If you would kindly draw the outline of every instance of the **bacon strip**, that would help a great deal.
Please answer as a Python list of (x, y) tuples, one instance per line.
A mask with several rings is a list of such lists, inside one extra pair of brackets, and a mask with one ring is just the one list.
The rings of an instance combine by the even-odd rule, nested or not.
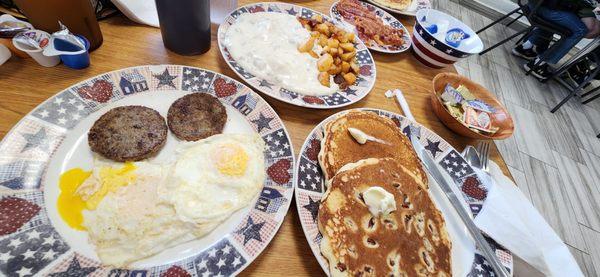
[(365, 39), (372, 40), (379, 44), (382, 44), (396, 46), (400, 46), (405, 42), (402, 38), (403, 33), (403, 29), (395, 29), (388, 25), (385, 25), (381, 19), (377, 17), (373, 11), (371, 11), (366, 7), (362, 6), (358, 0), (342, 0), (338, 3), (337, 8), (341, 15), (345, 19), (354, 24), (359, 32), (359, 37), (364, 40)]

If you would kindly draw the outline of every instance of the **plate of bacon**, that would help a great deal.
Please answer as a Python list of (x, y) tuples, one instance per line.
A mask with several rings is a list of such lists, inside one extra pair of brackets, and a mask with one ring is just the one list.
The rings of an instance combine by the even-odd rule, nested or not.
[(331, 17), (342, 25), (354, 31), (369, 49), (380, 52), (389, 53), (399, 53), (408, 50), (411, 45), (410, 34), (403, 24), (392, 15), (380, 8), (368, 3), (355, 0), (341, 0), (336, 2), (331, 6), (330, 11)]

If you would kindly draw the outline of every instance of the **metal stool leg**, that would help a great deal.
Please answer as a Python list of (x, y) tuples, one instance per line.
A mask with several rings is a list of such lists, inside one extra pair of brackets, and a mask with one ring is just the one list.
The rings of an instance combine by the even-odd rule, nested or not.
[[(600, 93), (594, 96), (589, 98), (582, 102), (582, 104), (586, 104), (600, 97)], [(596, 87), (598, 88), (594, 88), (592, 91), (585, 93), (587, 94), (581, 95), (583, 96), (587, 95), (593, 91), (595, 91), (599, 89), (600, 89), (600, 87)]]
[(528, 32), (531, 27), (529, 27), (514, 34), (497, 43), (490, 47), (486, 49), (479, 53), (480, 56), (483, 55), (488, 52), (501, 45), (517, 36), (526, 32)]
[(496, 20), (489, 24), (484, 27), (476, 32), (478, 34), (484, 31), (494, 25), (500, 22), (509, 17), (513, 14), (519, 11), (520, 9), (520, 7), (519, 7)]
[(597, 67), (581, 84), (572, 90), (570, 94), (566, 97), (550, 111), (553, 113), (557, 111), (563, 105), (573, 97), (576, 96), (583, 86), (589, 82), (597, 75), (600, 70), (600, 67)]
[[(584, 94), (581, 95), (581, 97), (585, 97), (592, 94), (600, 89), (600, 86), (599, 86), (597, 87), (596, 87), (589, 91), (584, 93)], [(589, 99), (583, 102), (584, 104), (590, 101)], [(598, 96), (593, 96), (595, 97), (594, 99), (598, 97), (599, 95), (600, 97), (600, 93)]]

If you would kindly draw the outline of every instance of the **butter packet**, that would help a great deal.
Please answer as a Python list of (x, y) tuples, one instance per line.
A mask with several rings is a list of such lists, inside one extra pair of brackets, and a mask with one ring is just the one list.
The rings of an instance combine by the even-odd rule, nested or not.
[(495, 108), (488, 104), (482, 100), (478, 99), (474, 99), (476, 100), (471, 100), (465, 101), (464, 105), (471, 107), (477, 110), (489, 113), (495, 113)]
[(463, 85), (458, 86), (456, 89), (462, 96), (466, 101), (475, 100), (476, 98), (468, 89), (468, 88)]
[(460, 92), (458, 91), (453, 87), (449, 84), (447, 84), (444, 89), (444, 91), (441, 95), (442, 100), (452, 105), (456, 105), (462, 103), (464, 99)]
[(476, 129), (487, 132), (492, 132), (491, 117), (489, 113), (477, 110), (471, 107), (466, 107), (465, 112), (465, 123), (468, 127)]
[(445, 102), (444, 104), (450, 115), (457, 119), (462, 120), (460, 121), (464, 120), (463, 117), (463, 113), (460, 107), (453, 105), (452, 105), (449, 103)]

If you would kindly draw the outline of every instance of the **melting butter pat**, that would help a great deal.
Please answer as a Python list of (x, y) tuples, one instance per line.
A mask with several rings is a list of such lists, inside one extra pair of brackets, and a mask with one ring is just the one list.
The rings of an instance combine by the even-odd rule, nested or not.
[(389, 144), (387, 142), (369, 135), (359, 129), (350, 127), (348, 130), (350, 134), (354, 139), (356, 141), (360, 144), (364, 144), (368, 141), (371, 141), (380, 143), (385, 144)]
[(364, 201), (373, 216), (387, 215), (396, 210), (396, 204), (395, 200), (394, 195), (388, 192), (380, 186), (374, 186), (369, 188), (362, 193)]

